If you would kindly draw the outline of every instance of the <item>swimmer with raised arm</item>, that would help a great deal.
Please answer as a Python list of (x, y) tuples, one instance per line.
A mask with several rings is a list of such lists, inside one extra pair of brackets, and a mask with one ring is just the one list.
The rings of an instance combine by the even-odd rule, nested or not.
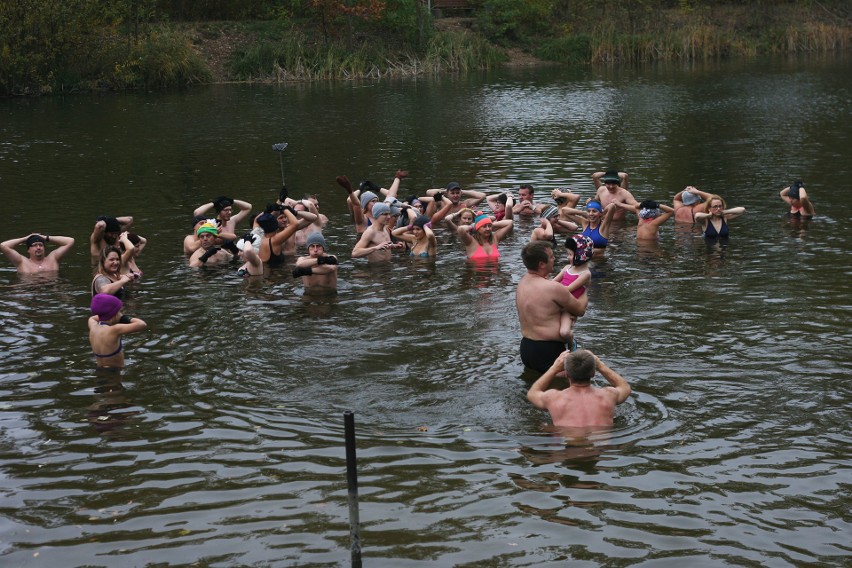
[(148, 326), (143, 320), (122, 315), (121, 311), (123, 304), (121, 300), (110, 294), (96, 294), (92, 299), (90, 308), (93, 315), (88, 319), (89, 339), (98, 367), (105, 367), (120, 368), (124, 366), (123, 335), (144, 330)]
[(790, 206), (789, 216), (793, 217), (799, 217), (806, 218), (813, 217), (815, 213), (814, 207), (801, 180), (797, 180), (789, 186), (783, 189), (779, 194), (782, 200)]
[(746, 212), (745, 207), (738, 207), (727, 209), (725, 202), (719, 195), (712, 195), (705, 203), (704, 211), (695, 213), (695, 221), (702, 224), (702, 231), (706, 239), (710, 240), (719, 239), (728, 239), (729, 233), (728, 220), (733, 219), (742, 215)]
[[(18, 274), (33, 274), (55, 272), (59, 271), (59, 260), (68, 252), (75, 242), (72, 237), (43, 235), (34, 233), (27, 236), (8, 240), (0, 243), (0, 250), (16, 267)], [(15, 247), (26, 243), (27, 253), (26, 257), (17, 252)], [(49, 243), (60, 245), (50, 252), (46, 252), (46, 248)]]
[[(616, 406), (626, 401), (632, 390), (628, 382), (616, 372), (603, 363), (598, 357), (588, 350), (581, 349), (573, 352), (561, 354), (544, 374), (532, 385), (527, 394), (527, 398), (535, 407), (546, 410), (550, 413), (554, 426), (568, 428), (612, 427)], [(569, 381), (569, 388), (562, 390), (548, 388), (555, 377), (564, 369)], [(602, 388), (590, 384), (598, 370), (610, 385)]]

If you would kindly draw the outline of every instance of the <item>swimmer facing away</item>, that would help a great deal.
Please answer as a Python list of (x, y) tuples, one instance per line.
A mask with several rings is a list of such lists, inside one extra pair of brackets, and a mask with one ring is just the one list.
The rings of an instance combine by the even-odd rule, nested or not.
[(98, 367), (120, 368), (124, 366), (123, 335), (144, 330), (147, 326), (146, 322), (138, 318), (133, 318), (120, 314), (123, 304), (121, 300), (112, 295), (99, 293), (92, 298), (91, 305), (92, 316), (88, 319), (89, 339)]
[[(527, 394), (527, 398), (535, 407), (546, 410), (550, 413), (554, 426), (566, 428), (581, 428), (612, 427), (615, 407), (627, 400), (632, 390), (627, 381), (619, 374), (605, 364), (591, 351), (581, 349), (573, 352), (563, 352), (546, 372), (532, 385)], [(570, 387), (564, 390), (549, 388), (550, 384), (562, 369), (566, 372)], [(594, 386), (591, 380), (598, 371), (610, 385), (603, 387)]]

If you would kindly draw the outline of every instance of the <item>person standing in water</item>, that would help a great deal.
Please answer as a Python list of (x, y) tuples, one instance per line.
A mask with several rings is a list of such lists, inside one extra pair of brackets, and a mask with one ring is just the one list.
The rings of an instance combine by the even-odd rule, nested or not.
[(746, 212), (745, 207), (738, 207), (727, 209), (724, 201), (719, 195), (712, 195), (705, 203), (704, 211), (695, 213), (695, 221), (702, 224), (702, 231), (706, 239), (727, 239), (729, 235), (728, 220), (738, 217)]
[(98, 367), (120, 368), (124, 366), (123, 335), (144, 330), (147, 326), (146, 322), (138, 318), (132, 318), (121, 314), (123, 304), (121, 300), (111, 294), (95, 294), (92, 299), (90, 308), (93, 315), (88, 319), (89, 341), (96, 359), (96, 363)]
[[(627, 400), (632, 390), (628, 382), (616, 372), (603, 363), (598, 357), (588, 350), (581, 349), (570, 353), (562, 353), (545, 373), (532, 385), (527, 394), (527, 398), (535, 407), (546, 410), (550, 413), (554, 426), (568, 428), (612, 427), (615, 407)], [(562, 390), (548, 388), (552, 381), (564, 368), (569, 381), (569, 388)], [(590, 384), (598, 370), (611, 385), (606, 387), (597, 387)]]
[(327, 244), (321, 232), (313, 232), (308, 235), (306, 243), (308, 251), (308, 255), (300, 257), (296, 260), (296, 266), (292, 273), (294, 278), (301, 278), (306, 291), (313, 293), (332, 294), (337, 293), (338, 273), (338, 260), (336, 256), (327, 254)]
[(587, 295), (577, 298), (563, 285), (550, 279), (549, 276), (553, 271), (555, 259), (550, 241), (537, 240), (529, 242), (522, 250), (522, 259), (527, 272), (518, 283), (516, 294), (516, 306), (519, 318), (522, 337), (520, 347), (521, 359), (525, 366), (544, 373), (565, 349), (565, 345), (560, 334), (561, 315), (564, 310), (579, 317), (585, 313), (588, 301)]
[(790, 206), (789, 216), (794, 217), (809, 218), (814, 216), (815, 212), (813, 204), (810, 199), (801, 180), (797, 180), (789, 186), (783, 189), (779, 194), (782, 200)]
[[(0, 243), (0, 250), (16, 267), (18, 274), (34, 274), (52, 272), (59, 272), (59, 260), (68, 252), (75, 242), (72, 237), (43, 235), (34, 233), (27, 236), (8, 240)], [(25, 243), (28, 257), (16, 252), (15, 247)], [(59, 247), (50, 252), (46, 252), (46, 245), (52, 241)]]

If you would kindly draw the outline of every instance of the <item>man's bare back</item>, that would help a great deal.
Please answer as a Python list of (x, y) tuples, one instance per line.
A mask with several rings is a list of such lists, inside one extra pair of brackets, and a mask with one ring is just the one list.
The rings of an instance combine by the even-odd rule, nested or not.
[[(607, 427), (612, 426), (615, 406), (625, 401), (631, 393), (631, 387), (618, 373), (608, 367), (597, 357), (589, 351), (583, 349), (560, 355), (550, 368), (530, 388), (527, 395), (529, 401), (538, 408), (545, 409), (550, 413), (554, 426), (572, 428)], [(571, 385), (568, 389), (561, 390), (548, 388), (553, 379), (564, 369)], [(611, 386), (603, 387), (595, 387), (590, 383), (596, 371), (600, 372)]]

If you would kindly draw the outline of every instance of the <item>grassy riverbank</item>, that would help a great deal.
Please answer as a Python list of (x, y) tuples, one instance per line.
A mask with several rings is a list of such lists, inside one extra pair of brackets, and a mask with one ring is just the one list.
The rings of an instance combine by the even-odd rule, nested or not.
[[(477, 16), (432, 19), (426, 49), (422, 52), (400, 50), (374, 37), (350, 50), (343, 44), (325, 44), (308, 41), (303, 29), (279, 30), (272, 25), (255, 24), (250, 30), (242, 24), (215, 22), (191, 26), (187, 30), (218, 81), (271, 81), (368, 78), (488, 69), (500, 64), (515, 65), (557, 64), (582, 65), (605, 63), (629, 64), (659, 60), (696, 60), (769, 54), (820, 53), (848, 51), (852, 45), (852, 27), (849, 20), (831, 12), (789, 4), (759, 11), (746, 6), (725, 6), (702, 10), (673, 9), (639, 18), (627, 11), (614, 13), (612, 19), (594, 21), (586, 27), (576, 22), (559, 28), (528, 33), (523, 22), (496, 31), (493, 21)], [(630, 27), (613, 23), (626, 20), (634, 22)]]
[[(266, 11), (263, 19), (180, 22), (155, 17), (153, 7), (145, 19), (120, 14), (74, 19), (66, 11), (57, 15), (52, 4), (16, 15), (25, 22), (15, 28), (15, 13), (0, 22), (0, 94), (31, 95), (94, 90), (157, 90), (215, 82), (273, 82), (364, 78), (462, 72), (508, 64), (629, 64), (658, 60), (694, 60), (785, 53), (848, 51), (852, 43), (852, 10), (844, 2), (723, 3), (682, 0), (665, 9), (664, 2), (613, 1), (573, 2), (570, 8), (545, 0), (477, 0), (473, 11), (464, 17), (434, 18), (409, 0), (387, 0), (382, 12), (355, 17), (349, 13)], [(93, 0), (67, 0), (81, 6)]]

